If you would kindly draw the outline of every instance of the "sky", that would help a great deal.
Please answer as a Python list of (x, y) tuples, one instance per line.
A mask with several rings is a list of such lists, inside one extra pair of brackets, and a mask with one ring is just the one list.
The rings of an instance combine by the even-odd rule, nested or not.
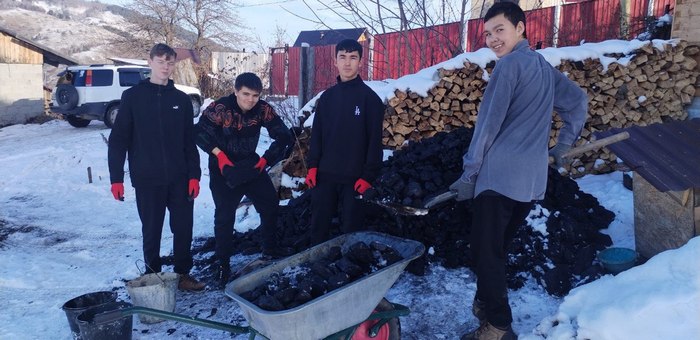
[[(142, 269), (141, 236), (133, 189), (127, 176), (125, 202), (115, 201), (109, 191), (106, 138), (110, 130), (97, 120), (84, 129), (73, 128), (64, 121), (56, 120), (41, 124), (16, 125), (0, 128), (0, 231), (0, 245), (0, 300), (3, 304), (0, 320), (0, 339), (70, 339), (71, 335), (62, 305), (74, 297), (101, 290), (115, 290), (122, 301), (130, 301), (124, 282), (138, 277)], [(561, 299), (549, 295), (532, 278), (521, 289), (508, 291), (514, 317), (513, 327), (520, 339), (537, 340), (693, 339), (700, 332), (700, 237), (695, 237), (682, 247), (659, 254), (643, 264), (616, 275), (610, 274), (573, 290)], [(389, 300), (411, 307), (411, 314), (401, 318), (402, 339), (455, 339), (479, 324), (469, 311), (475, 288), (475, 276), (468, 268), (448, 269), (432, 262), (424, 277), (403, 273), (386, 295)], [(622, 172), (591, 176), (576, 180), (580, 188), (596, 197), (604, 207), (615, 213), (616, 218), (604, 232), (611, 236), (614, 246), (634, 248), (634, 217), (633, 194), (622, 185)], [(211, 287), (202, 293), (177, 293), (176, 313), (240, 325), (248, 325), (241, 309), (220, 290)], [(147, 325), (134, 318), (133, 339), (231, 339), (225, 332), (173, 321)], [(195, 200), (194, 238), (212, 237), (214, 208), (208, 184), (206, 157), (201, 153), (203, 173), (200, 196)], [(578, 58), (600, 50), (623, 51), (630, 46), (626, 43), (612, 43), (551, 51), (550, 55)], [(425, 70), (413, 76), (380, 83), (386, 86), (429, 88), (433, 80)], [(251, 206), (237, 210), (236, 230), (242, 232), (258, 226), (260, 217)], [(165, 255), (171, 252), (172, 236), (165, 226), (160, 254)], [(234, 268), (254, 259), (255, 255), (237, 255), (232, 258)], [(477, 63), (480, 54), (458, 56), (450, 62), (457, 64), (470, 57)], [(532, 220), (527, 227), (542, 231), (543, 220)], [(261, 153), (269, 146), (269, 139), (262, 138), (257, 152)], [(388, 95), (374, 82), (374, 89), (384, 98)], [(88, 180), (88, 168), (92, 175), (92, 184)], [(246, 339), (244, 334), (234, 339)]]
[[(244, 0), (239, 2), (238, 13), (241, 20), (250, 30), (249, 35), (253, 41), (245, 45), (246, 50), (259, 50), (256, 35), (269, 48), (274, 41), (277, 26), (286, 31), (287, 42), (292, 46), (300, 31), (308, 30), (327, 29), (322, 25), (318, 24), (317, 16), (326, 22), (328, 26), (339, 29), (354, 27), (329, 11), (315, 0), (264, 0), (258, 1)], [(100, 2), (121, 5), (128, 4), (130, 0), (100, 0)], [(308, 7), (314, 9), (315, 15)]]

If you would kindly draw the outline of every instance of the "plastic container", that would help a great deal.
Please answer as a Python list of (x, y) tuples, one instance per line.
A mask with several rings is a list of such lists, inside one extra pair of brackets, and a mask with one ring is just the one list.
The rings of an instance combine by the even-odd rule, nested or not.
[(618, 247), (611, 247), (599, 252), (598, 259), (606, 270), (613, 274), (617, 274), (632, 267), (636, 264), (637, 256), (636, 251), (628, 248)]
[(131, 303), (121, 302), (113, 302), (89, 308), (76, 317), (79, 327), (82, 340), (131, 340), (132, 336), (133, 316), (122, 317), (112, 321), (104, 323), (97, 323), (94, 321), (95, 315), (105, 312), (132, 307)]
[(74, 339), (79, 340), (81, 339), (79, 326), (76, 317), (89, 308), (102, 305), (113, 302), (116, 302), (118, 293), (110, 291), (99, 291), (81, 295), (70, 300), (64, 303), (62, 309), (65, 313)]
[[(143, 275), (136, 279), (127, 282), (126, 287), (133, 304), (136, 306), (146, 307), (171, 312), (175, 311), (176, 294), (179, 276), (175, 273), (168, 273), (162, 272), (160, 273), (152, 273)], [(150, 324), (164, 321), (164, 319), (146, 315), (139, 315), (139, 320), (143, 323)]]

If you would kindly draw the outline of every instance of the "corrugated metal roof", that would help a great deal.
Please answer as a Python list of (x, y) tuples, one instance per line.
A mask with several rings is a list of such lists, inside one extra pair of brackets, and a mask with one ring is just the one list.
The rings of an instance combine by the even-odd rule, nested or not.
[(351, 28), (347, 29), (318, 30), (308, 31), (301, 31), (298, 36), (293, 46), (296, 47), (301, 47), (301, 43), (307, 43), (311, 46), (316, 46), (335, 45), (345, 39), (351, 39), (358, 40), (366, 30), (366, 28)]
[(607, 131), (594, 133), (597, 138), (603, 138), (618, 132), (627, 131), (630, 135), (629, 139), (609, 145), (608, 148), (627, 165), (661, 192), (672, 191), (680, 191), (692, 188), (700, 188), (700, 117), (696, 119), (644, 126), (636, 126), (623, 129), (612, 129)]

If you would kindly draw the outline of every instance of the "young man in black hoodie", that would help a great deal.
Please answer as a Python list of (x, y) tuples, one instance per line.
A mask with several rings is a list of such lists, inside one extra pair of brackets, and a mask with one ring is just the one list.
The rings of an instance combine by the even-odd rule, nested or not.
[(363, 48), (356, 40), (346, 39), (337, 44), (335, 65), (339, 71), (338, 83), (325, 91), (317, 101), (312, 128), (308, 160), (308, 172), (305, 183), (314, 190), (311, 197), (312, 203), (311, 240), (313, 246), (329, 239), (329, 226), (340, 201), (342, 209), (342, 222), (341, 231), (345, 233), (360, 230), (363, 226), (363, 215), (360, 201), (355, 198), (359, 194), (364, 194), (378, 174), (382, 163), (382, 124), (385, 107), (378, 95), (364, 83), (359, 74)]
[[(260, 215), (263, 240), (262, 249), (263, 255), (267, 257), (279, 257), (283, 255), (277, 243), (276, 233), (279, 198), (266, 169), (281, 160), (292, 140), (291, 133), (272, 107), (260, 97), (262, 83), (259, 77), (252, 73), (242, 73), (235, 80), (233, 94), (219, 99), (207, 107), (196, 125), (196, 144), (209, 155), (210, 185), (215, 206), (215, 253), (219, 262), (218, 279), (222, 285), (228, 282), (230, 274), (230, 262), (236, 209), (244, 195), (251, 199), (255, 208)], [(274, 141), (261, 158), (256, 152), (261, 127), (265, 127)]]
[(201, 175), (199, 154), (194, 142), (192, 105), (188, 96), (174, 87), (173, 81), (169, 79), (175, 69), (176, 53), (172, 48), (164, 44), (156, 44), (151, 50), (148, 63), (151, 68), (151, 76), (122, 93), (119, 111), (109, 138), (108, 157), (112, 193), (115, 199), (124, 201), (124, 163), (128, 153), (130, 176), (136, 195), (137, 208), (142, 224), (144, 258), (147, 272), (161, 272), (160, 244), (166, 207), (170, 214), (170, 228), (173, 234), (174, 271), (179, 274), (179, 289), (197, 291), (204, 289), (205, 285), (189, 275), (193, 262), (191, 252), (193, 221), (193, 201), (199, 193), (199, 180)]

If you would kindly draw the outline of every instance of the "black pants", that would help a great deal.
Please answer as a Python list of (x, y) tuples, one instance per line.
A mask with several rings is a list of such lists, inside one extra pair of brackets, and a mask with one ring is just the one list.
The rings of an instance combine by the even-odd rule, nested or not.
[(229, 262), (233, 248), (233, 236), (236, 210), (243, 196), (247, 196), (253, 203), (256, 210), (260, 215), (261, 222), (260, 226), (263, 240), (262, 249), (264, 250), (276, 247), (276, 233), (279, 204), (279, 198), (270, 177), (266, 174), (262, 174), (252, 181), (230, 188), (218, 168), (214, 167), (210, 172), (210, 187), (215, 205), (214, 229), (215, 235), (215, 253), (218, 259), (225, 263)]
[(341, 220), (341, 233), (347, 233), (363, 229), (362, 225), (364, 222), (364, 213), (361, 202), (354, 197), (359, 194), (353, 189), (353, 183), (337, 183), (320, 177), (318, 182), (311, 193), (312, 211), (310, 240), (312, 246), (323, 242), (329, 239), (331, 221), (338, 209), (338, 205), (340, 202), (342, 211)]
[(191, 250), (193, 227), (193, 202), (188, 201), (188, 179), (182, 179), (165, 186), (143, 186), (135, 188), (137, 207), (142, 224), (144, 260), (147, 266), (146, 272), (160, 272), (162, 264), (160, 256), (161, 239), (166, 208), (169, 212), (170, 229), (173, 236), (174, 272), (181, 274), (188, 274), (193, 264)]
[(532, 206), (532, 202), (519, 202), (492, 191), (486, 191), (478, 195), (473, 201), (473, 217), (470, 241), (470, 246), (475, 265), (477, 280), (477, 287), (476, 298), (484, 303), (487, 321), (498, 328), (506, 328), (512, 324), (512, 315), (508, 300), (506, 274), (506, 250), (516, 232), (518, 227), (523, 224)]

